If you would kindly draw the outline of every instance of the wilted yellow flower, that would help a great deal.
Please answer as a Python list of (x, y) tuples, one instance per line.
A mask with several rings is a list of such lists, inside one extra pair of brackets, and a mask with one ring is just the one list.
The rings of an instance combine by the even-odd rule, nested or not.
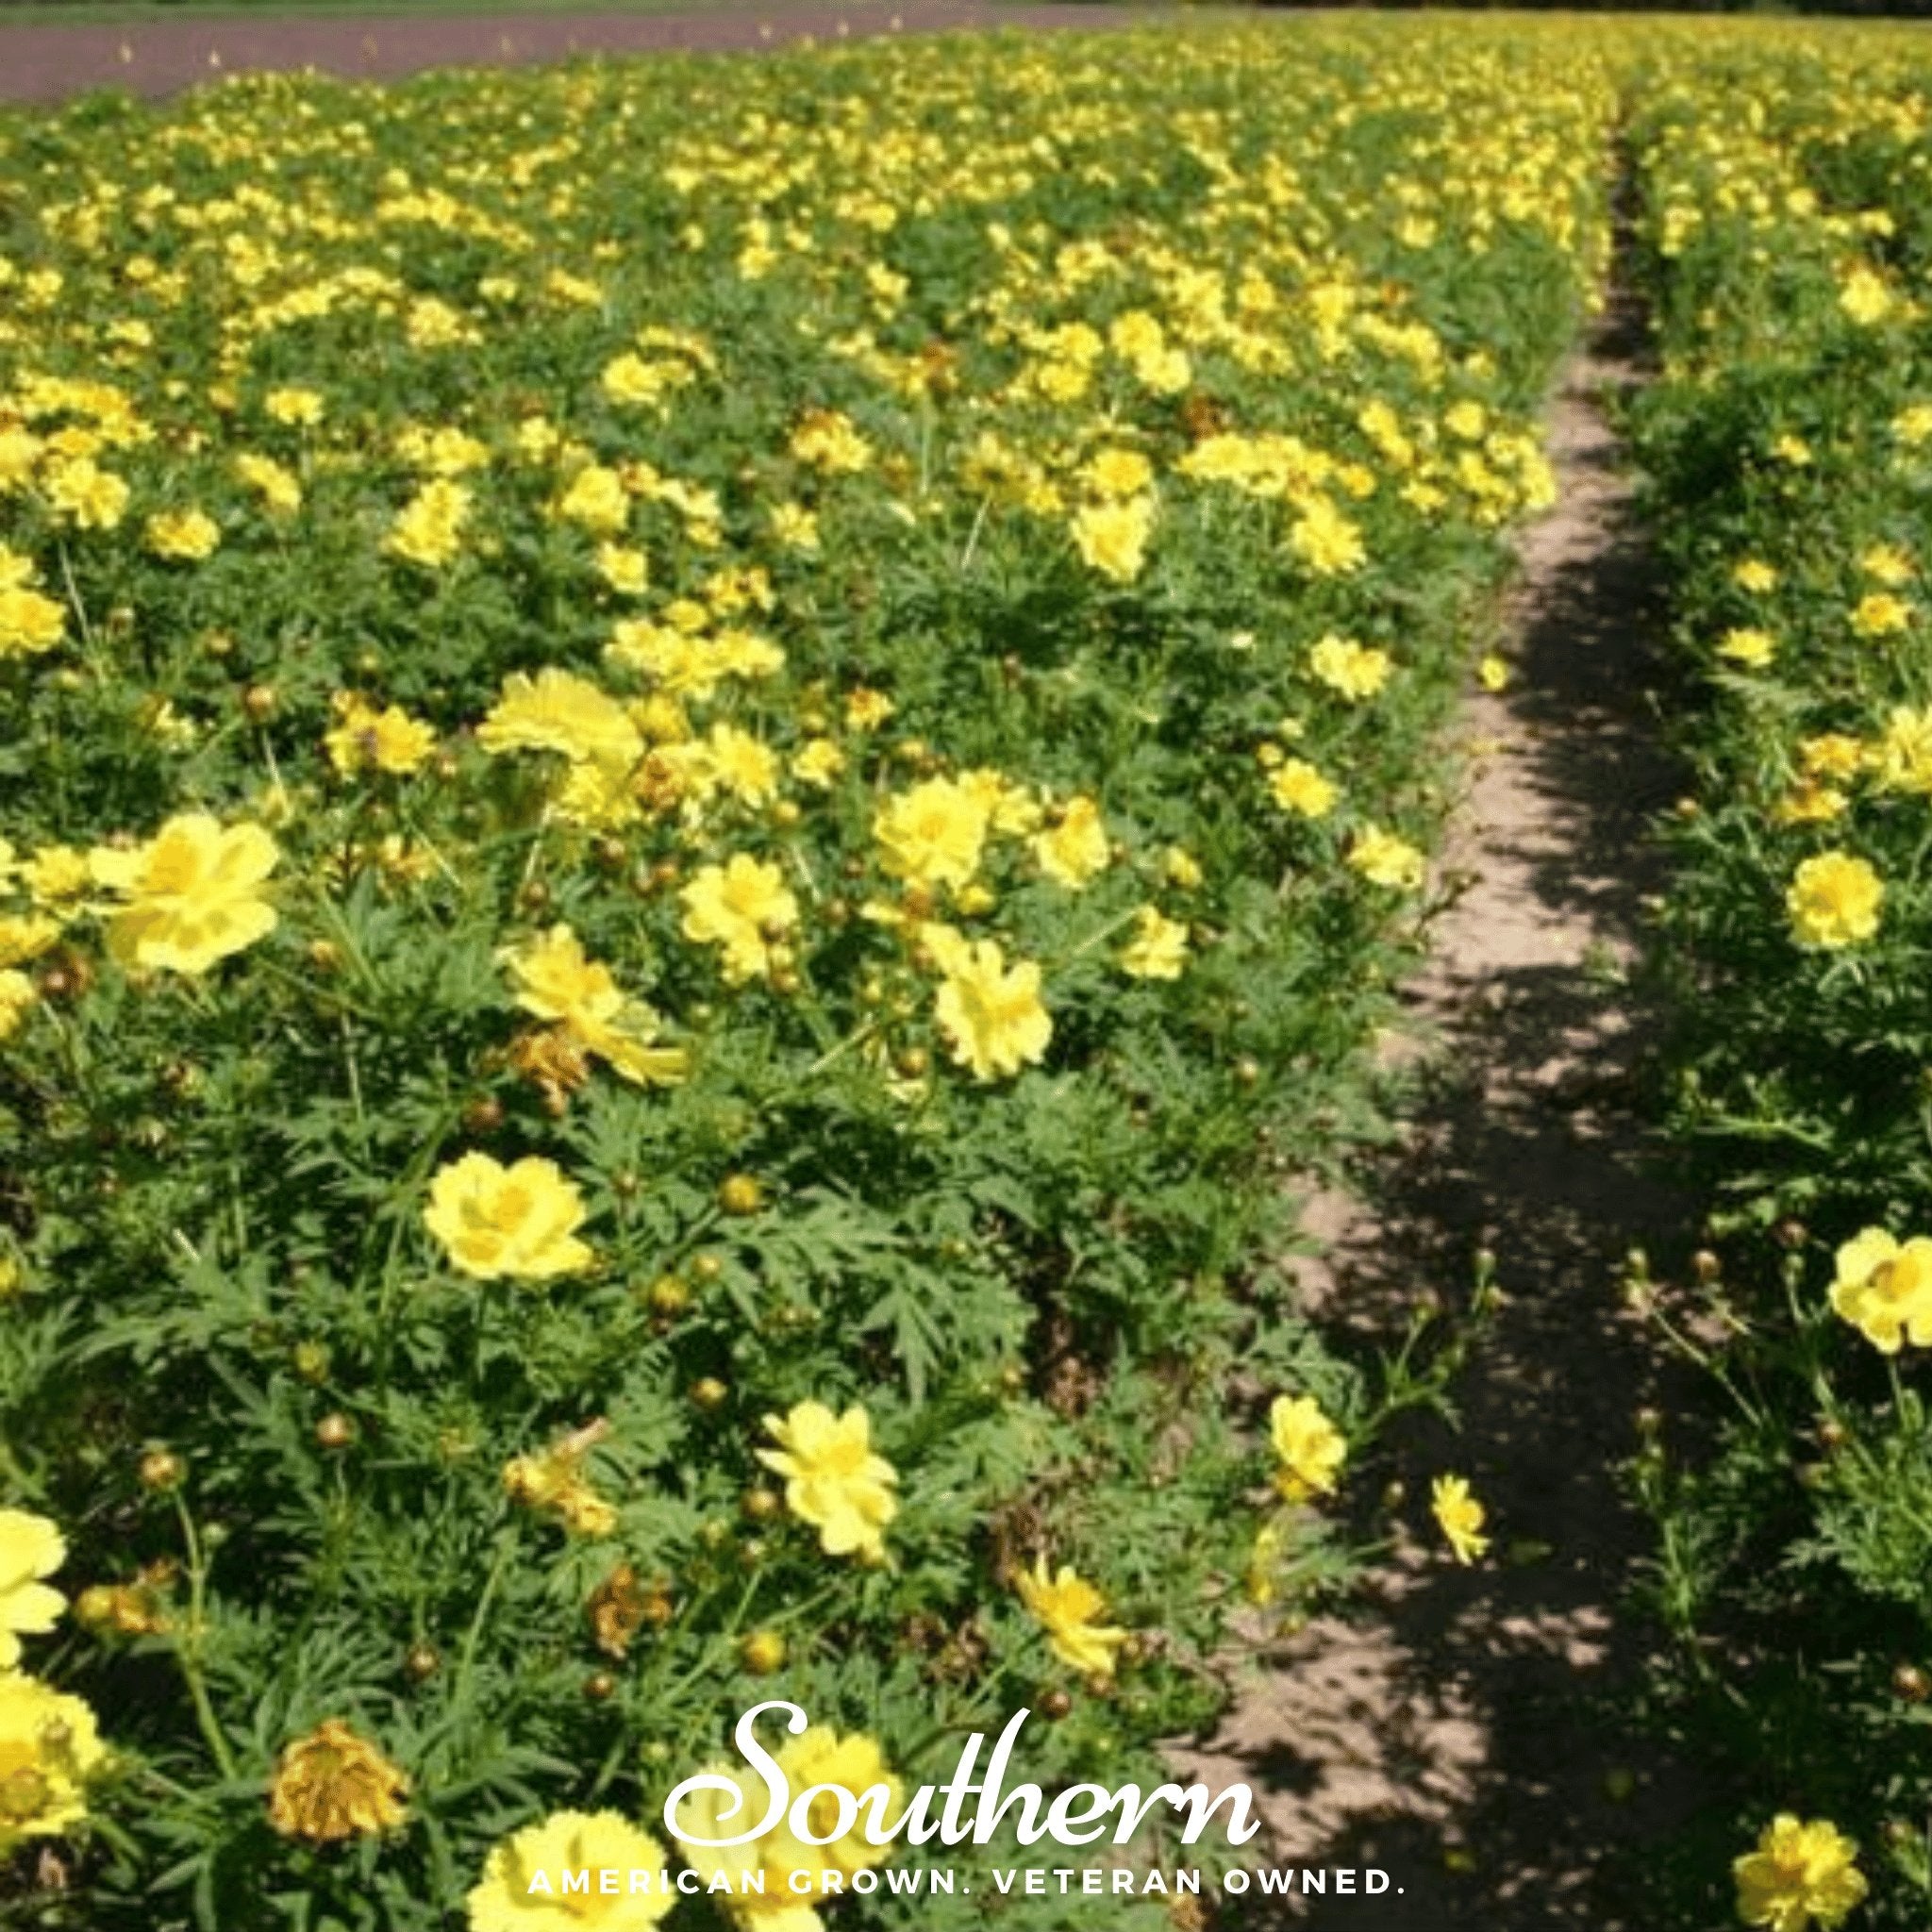
[(823, 1404), (808, 1400), (796, 1405), (783, 1417), (768, 1413), (762, 1424), (779, 1447), (756, 1451), (759, 1461), (786, 1480), (786, 1504), (792, 1515), (819, 1531), (821, 1548), (831, 1557), (858, 1554), (873, 1562), (884, 1559), (883, 1531), (897, 1513), (896, 1473), (891, 1463), (871, 1449), (869, 1417), (862, 1406), (853, 1405), (838, 1417)]
[(1014, 1582), (1024, 1606), (1046, 1631), (1050, 1649), (1065, 1664), (1083, 1674), (1112, 1678), (1119, 1651), (1129, 1640), (1125, 1629), (1098, 1623), (1107, 1610), (1106, 1599), (1093, 1584), (1080, 1577), (1073, 1566), (1064, 1564), (1056, 1575), (1050, 1574), (1046, 1556), (1041, 1553), (1031, 1573), (1020, 1572)]
[(1119, 958), (1122, 970), (1133, 978), (1173, 980), (1180, 978), (1185, 968), (1189, 941), (1188, 926), (1168, 918), (1151, 904), (1138, 908), (1135, 934)]
[(62, 1693), (23, 1673), (0, 1673), (0, 1856), (11, 1852), (25, 1839), (61, 1834), (87, 1815), (86, 1782), (105, 1759), (94, 1712), (82, 1698)]
[(1008, 968), (997, 941), (984, 941), (960, 945), (944, 963), (944, 976), (937, 992), (935, 1013), (956, 1059), (983, 1082), (1018, 1074), (1024, 1065), (1042, 1060), (1052, 1034), (1052, 1021), (1041, 998), (1041, 969), (1036, 962), (1024, 961)]
[(1857, 1847), (1828, 1821), (1802, 1822), (1795, 1814), (1782, 1813), (1764, 1830), (1756, 1848), (1734, 1862), (1739, 1915), (1744, 1924), (1775, 1932), (1806, 1932), (1814, 1923), (1826, 1932), (1840, 1924), (1865, 1897), (1868, 1883), (1854, 1863)]
[(1785, 899), (1795, 938), (1804, 946), (1834, 950), (1871, 939), (1877, 932), (1885, 888), (1876, 871), (1865, 860), (1835, 850), (1806, 859), (1797, 867)]
[[(584, 1932), (647, 1932), (671, 1910), (677, 1894), (657, 1884), (657, 1875), (669, 1865), (668, 1855), (659, 1841), (614, 1811), (586, 1812), (558, 1811), (499, 1841), (490, 1852), (480, 1880), (466, 1898), (469, 1932), (560, 1932), (566, 1927)], [(589, 1891), (563, 1894), (561, 1874), (608, 1871), (625, 1874), (618, 1892), (602, 1892), (593, 1874)], [(651, 1874), (651, 1890), (631, 1892), (626, 1876), (633, 1870)]]
[(99, 846), (89, 853), (90, 871), (97, 883), (129, 902), (110, 919), (107, 936), (109, 952), (124, 964), (196, 974), (259, 940), (275, 926), (278, 917), (261, 891), (279, 856), (274, 841), (260, 826), (245, 824), (225, 827), (207, 813), (188, 813), (169, 820), (151, 841), (128, 850)]
[(478, 1279), (542, 1280), (583, 1270), (593, 1260), (592, 1251), (575, 1236), (587, 1213), (578, 1189), (550, 1159), (527, 1156), (507, 1168), (485, 1153), (472, 1151), (441, 1168), (433, 1179), (424, 1223), (442, 1244), (456, 1269)]
[(1060, 809), (1057, 821), (1031, 838), (1031, 849), (1043, 873), (1057, 883), (1071, 890), (1081, 890), (1108, 866), (1110, 855), (1106, 827), (1098, 804), (1083, 794), (1068, 800)]
[(685, 910), (681, 927), (686, 937), (699, 943), (714, 943), (723, 947), (724, 977), (735, 984), (765, 973), (772, 962), (770, 941), (797, 925), (798, 905), (778, 866), (737, 853), (724, 865), (705, 865), (685, 886), (680, 895)]
[(1836, 1276), (1830, 1291), (1831, 1307), (1884, 1354), (1895, 1354), (1907, 1338), (1915, 1348), (1932, 1346), (1932, 1239), (1915, 1236), (1902, 1243), (1884, 1229), (1870, 1226), (1836, 1250)]
[(518, 989), (517, 1005), (537, 1017), (558, 1023), (584, 1050), (608, 1061), (623, 1077), (638, 1084), (672, 1083), (683, 1078), (689, 1067), (684, 1050), (653, 1045), (659, 1022), (653, 1009), (625, 993), (607, 966), (588, 958), (577, 937), (567, 924), (558, 924), (542, 938), (503, 955)]
[(1483, 1557), (1490, 1545), (1490, 1539), (1481, 1533), (1487, 1516), (1484, 1508), (1473, 1494), (1466, 1479), (1458, 1475), (1437, 1476), (1432, 1486), (1431, 1509), (1458, 1563), (1468, 1564)]
[(1275, 1484), (1285, 1500), (1303, 1503), (1314, 1495), (1331, 1493), (1346, 1456), (1346, 1440), (1313, 1398), (1282, 1396), (1276, 1398), (1269, 1410), (1271, 1441), (1279, 1463)]
[(376, 1836), (400, 1824), (406, 1814), (402, 1800), (409, 1786), (404, 1774), (342, 1721), (331, 1718), (285, 1748), (269, 1788), (270, 1821), (278, 1832), (321, 1844), (363, 1836)]

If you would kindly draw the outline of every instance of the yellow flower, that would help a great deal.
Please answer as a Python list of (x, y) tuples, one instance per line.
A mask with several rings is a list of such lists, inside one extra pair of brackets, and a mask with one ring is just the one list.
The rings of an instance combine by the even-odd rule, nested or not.
[(799, 907), (778, 866), (738, 853), (724, 865), (708, 864), (699, 871), (679, 894), (685, 910), (681, 927), (686, 937), (699, 943), (714, 943), (724, 947), (724, 975), (734, 985), (764, 973), (773, 962), (769, 941), (797, 925)]
[(1932, 1238), (1914, 1237), (1902, 1243), (1882, 1228), (1868, 1227), (1838, 1249), (1830, 1298), (1832, 1308), (1883, 1353), (1895, 1355), (1906, 1338), (1916, 1347), (1932, 1346)]
[(147, 518), (144, 534), (148, 549), (156, 556), (167, 560), (196, 561), (206, 558), (218, 547), (221, 535), (218, 524), (200, 510), (191, 508), (180, 511), (162, 511)]
[(401, 1824), (406, 1814), (401, 1799), (408, 1790), (408, 1778), (381, 1752), (341, 1720), (331, 1718), (285, 1748), (269, 1788), (270, 1823), (283, 1835), (326, 1843), (382, 1833)]
[(630, 500), (620, 475), (613, 469), (591, 463), (577, 472), (558, 504), (558, 515), (598, 535), (613, 537), (624, 528), (630, 515)]
[(1474, 1498), (1465, 1478), (1456, 1475), (1437, 1476), (1432, 1487), (1432, 1511), (1458, 1563), (1468, 1564), (1484, 1556), (1491, 1541), (1481, 1533), (1487, 1516), (1482, 1505)]
[(888, 800), (874, 818), (874, 834), (881, 848), (883, 867), (893, 875), (915, 885), (961, 888), (971, 881), (980, 862), (991, 815), (985, 799), (970, 786), (948, 778), (933, 778)]
[(1507, 661), (1498, 655), (1492, 653), (1484, 656), (1477, 665), (1477, 678), (1482, 689), (1491, 694), (1499, 694), (1507, 689), (1512, 680), (1513, 674)]
[(648, 585), (648, 564), (645, 556), (640, 551), (608, 541), (599, 543), (596, 555), (596, 564), (600, 574), (610, 587), (622, 594), (640, 595)]
[(1374, 884), (1394, 890), (1412, 890), (1422, 885), (1425, 874), (1425, 861), (1422, 851), (1399, 837), (1371, 825), (1357, 832), (1346, 856), (1348, 865)]
[(4, 1041), (16, 1032), (27, 1013), (38, 1001), (39, 993), (33, 980), (16, 968), (0, 968), (0, 1041)]
[(1854, 608), (1850, 620), (1853, 630), (1861, 637), (1876, 638), (1899, 634), (1908, 628), (1914, 615), (1913, 605), (1890, 591), (1874, 591), (1864, 595)]
[(264, 399), (264, 409), (272, 420), (286, 426), (313, 426), (322, 421), (325, 406), (323, 395), (314, 391), (295, 386), (283, 386), (271, 390)]
[(493, 756), (515, 750), (555, 751), (574, 760), (627, 769), (642, 756), (642, 739), (624, 706), (598, 687), (553, 665), (541, 670), (535, 677), (516, 673), (506, 678), (500, 698), (477, 729), (477, 742)]
[(283, 466), (270, 458), (245, 452), (235, 457), (234, 468), (239, 476), (260, 494), (267, 508), (273, 513), (288, 515), (300, 508), (303, 499), (301, 488), (295, 477)]
[(25, 1839), (61, 1834), (87, 1815), (86, 1782), (105, 1758), (94, 1712), (83, 1699), (59, 1692), (24, 1673), (0, 1674), (0, 1854), (11, 1853)]
[(1736, 563), (1731, 573), (1733, 581), (1740, 588), (1753, 594), (1767, 593), (1776, 588), (1780, 575), (1774, 567), (1760, 559), (1747, 558)]
[(90, 457), (76, 457), (61, 462), (47, 475), (46, 495), (53, 508), (81, 529), (113, 529), (122, 519), (130, 493), (126, 482), (112, 473), (100, 470)]
[(1148, 488), (1153, 479), (1153, 466), (1145, 456), (1137, 451), (1116, 447), (1098, 450), (1082, 468), (1081, 477), (1095, 495), (1107, 500), (1117, 500), (1135, 496)]
[(169, 820), (150, 842), (129, 850), (99, 847), (88, 854), (94, 881), (129, 902), (111, 919), (107, 935), (110, 954), (124, 964), (197, 974), (265, 936), (277, 923), (276, 913), (260, 891), (279, 857), (275, 841), (261, 826), (246, 824), (225, 827), (208, 814), (189, 813)]
[(1324, 497), (1311, 498), (1289, 531), (1288, 549), (1315, 575), (1324, 576), (1352, 574), (1366, 560), (1367, 551), (1357, 527)]
[(528, 1156), (507, 1168), (488, 1155), (473, 1151), (441, 1169), (432, 1181), (424, 1223), (443, 1245), (455, 1268), (478, 1279), (513, 1278), (538, 1281), (583, 1270), (593, 1260), (591, 1250), (575, 1235), (587, 1214), (578, 1190), (550, 1159)]
[(1874, 869), (1865, 860), (1835, 850), (1805, 860), (1796, 869), (1785, 900), (1795, 938), (1804, 946), (1834, 950), (1871, 939), (1877, 932), (1885, 886)]
[(1739, 1914), (1742, 1924), (1773, 1932), (1805, 1932), (1814, 1923), (1827, 1932), (1840, 1924), (1866, 1896), (1868, 1883), (1854, 1863), (1857, 1847), (1826, 1820), (1802, 1822), (1795, 1814), (1780, 1813), (1763, 1832), (1755, 1849), (1734, 1861)]
[(1346, 1441), (1314, 1398), (1280, 1396), (1274, 1400), (1270, 1413), (1271, 1442), (1280, 1464), (1275, 1483), (1284, 1499), (1301, 1503), (1315, 1495), (1332, 1492), (1346, 1455)]
[(1896, 544), (1882, 543), (1870, 546), (1859, 555), (1858, 567), (1865, 574), (1887, 587), (1895, 589), (1911, 580), (1917, 575), (1915, 563), (1907, 551)]
[(325, 736), (325, 747), (333, 768), (342, 776), (352, 776), (367, 767), (398, 776), (415, 772), (434, 754), (437, 740), (433, 727), (392, 705), (379, 711), (353, 693), (341, 693), (334, 702), (338, 722)]
[(1057, 883), (1071, 890), (1081, 890), (1108, 864), (1110, 854), (1105, 824), (1097, 802), (1082, 794), (1066, 802), (1056, 824), (1035, 835), (1029, 843), (1042, 873)]
[(1352, 702), (1361, 702), (1378, 693), (1387, 684), (1393, 669), (1389, 653), (1331, 633), (1319, 640), (1309, 650), (1307, 660), (1310, 673), (1322, 683)]
[(0, 658), (40, 655), (58, 646), (64, 637), (66, 614), (61, 604), (23, 583), (0, 584)]
[(959, 947), (944, 964), (944, 975), (936, 996), (935, 1015), (950, 1044), (955, 1060), (983, 1081), (1017, 1074), (1024, 1066), (1042, 1060), (1052, 1034), (1052, 1021), (1040, 996), (1041, 970), (1035, 962), (1023, 961), (1008, 969), (997, 941), (982, 941)]
[(1270, 774), (1270, 788), (1274, 800), (1285, 809), (1308, 819), (1317, 820), (1326, 816), (1332, 809), (1339, 796), (1337, 787), (1312, 764), (1301, 758), (1288, 758)]
[[(666, 1850), (658, 1840), (613, 1810), (591, 1813), (558, 1811), (499, 1841), (488, 1856), (480, 1881), (466, 1899), (469, 1932), (646, 1932), (662, 1919), (675, 1902), (675, 1893), (658, 1886), (658, 1874), (669, 1865)], [(562, 1893), (562, 1874), (592, 1873), (589, 1892)], [(619, 1892), (600, 1892), (596, 1874), (608, 1869), (621, 1874)], [(631, 1892), (627, 1874), (634, 1870), (651, 1874), (651, 1890)], [(531, 1890), (539, 1873), (549, 1890)]]
[(461, 531), (469, 516), (473, 500), (470, 490), (443, 477), (427, 481), (395, 517), (382, 547), (388, 552), (427, 569), (440, 569), (454, 559), (461, 548)]
[(762, 1424), (779, 1448), (757, 1450), (758, 1459), (786, 1480), (786, 1505), (793, 1516), (818, 1530), (822, 1550), (832, 1557), (858, 1554), (871, 1562), (884, 1559), (883, 1531), (897, 1513), (896, 1471), (871, 1449), (869, 1418), (864, 1407), (855, 1404), (839, 1416), (815, 1400), (796, 1404), (784, 1418), (768, 1413)]
[(586, 1051), (607, 1060), (621, 1076), (636, 1084), (673, 1083), (685, 1077), (689, 1058), (682, 1050), (653, 1045), (658, 1018), (648, 1006), (626, 996), (607, 966), (588, 959), (579, 940), (567, 924), (558, 924), (543, 938), (503, 957), (518, 987), (517, 1005), (540, 1018), (556, 1022)]
[[(891, 1843), (872, 1843), (858, 1823), (841, 1836), (833, 1836), (846, 1809), (836, 1791), (850, 1792), (866, 1823), (891, 1822), (903, 1806), (903, 1786), (887, 1767), (877, 1740), (863, 1733), (839, 1734), (829, 1726), (812, 1726), (774, 1754), (792, 1793), (824, 1787), (807, 1807), (806, 1827), (812, 1843), (792, 1831), (789, 1816), (751, 1844), (733, 1846), (689, 1844), (683, 1849), (693, 1871), (708, 1883), (723, 1875), (729, 1883), (715, 1898), (745, 1932), (820, 1932), (823, 1923), (809, 1899), (839, 1895), (853, 1874), (890, 1857)], [(743, 1767), (711, 1766), (709, 1772), (736, 1788), (733, 1796), (708, 1790), (692, 1795), (679, 1815), (678, 1824), (700, 1840), (729, 1839), (763, 1811), (763, 1786)]]
[(1881, 785), (1891, 790), (1920, 794), (1932, 793), (1932, 708), (1897, 706), (1890, 709), (1884, 731), (1870, 758)]
[(1155, 498), (1149, 493), (1120, 502), (1111, 502), (1082, 508), (1072, 519), (1071, 533), (1084, 563), (1118, 582), (1132, 582), (1142, 569), (1155, 518)]
[(1765, 670), (1773, 661), (1776, 653), (1776, 640), (1768, 632), (1755, 627), (1734, 627), (1726, 632), (1716, 647), (1717, 655), (1752, 670)]
[(1859, 264), (1849, 272), (1840, 286), (1839, 305), (1842, 312), (1857, 325), (1869, 326), (1883, 321), (1893, 308), (1893, 297), (1883, 278), (1867, 265)]
[(0, 1509), (0, 1667), (10, 1669), (19, 1664), (22, 1649), (18, 1633), (41, 1634), (52, 1629), (66, 1605), (66, 1597), (40, 1580), (55, 1573), (66, 1559), (66, 1545), (58, 1526), (46, 1518), (15, 1509)]
[(1108, 1609), (1105, 1598), (1093, 1585), (1079, 1576), (1072, 1565), (1063, 1565), (1056, 1575), (1051, 1575), (1044, 1553), (1040, 1554), (1031, 1574), (1021, 1572), (1015, 1584), (1025, 1607), (1046, 1631), (1050, 1649), (1065, 1664), (1083, 1674), (1112, 1678), (1119, 1650), (1128, 1641), (1128, 1631), (1095, 1622)]
[(1189, 941), (1188, 926), (1168, 918), (1151, 904), (1138, 908), (1136, 934), (1119, 957), (1123, 972), (1135, 978), (1169, 980), (1179, 979), (1185, 968)]

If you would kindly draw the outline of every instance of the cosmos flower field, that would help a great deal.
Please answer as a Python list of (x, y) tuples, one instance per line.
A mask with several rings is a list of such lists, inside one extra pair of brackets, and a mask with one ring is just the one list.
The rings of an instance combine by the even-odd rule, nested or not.
[[(702, 1927), (1189, 1925), (1194, 1901), (797, 1896), (791, 1874), (860, 1874), (889, 1855), (858, 1837), (782, 1831), (746, 1854), (768, 1895), (533, 1899), (533, 1869), (674, 1864), (658, 1815), (760, 1697), (792, 1698), (816, 1720), (782, 1755), (797, 1783), (905, 1793), (1025, 1705), (1039, 1780), (1158, 1783), (1159, 1745), (1220, 1711), (1236, 1615), (1291, 1618), (1347, 1587), (1391, 1418), (1448, 1390), (1457, 1349), (1429, 1317), (1382, 1359), (1324, 1341), (1284, 1269), (1298, 1185), (1378, 1124), (1372, 1049), (1425, 943), (1432, 849), (1456, 791), (1439, 735), (1491, 653), (1512, 527), (1555, 499), (1539, 415), (1556, 364), (1608, 292), (1620, 141), (1640, 192), (1633, 255), (1664, 354), (1635, 444), (1671, 501), (1699, 780), (1662, 943), (1687, 978), (1724, 974), (1727, 1025), (1681, 1045), (1682, 1132), (1721, 1175), (1739, 1257), (1714, 1287), (1774, 1363), (1715, 1485), (1673, 1464), (1638, 1473), (1672, 1542), (1685, 1644), (1783, 1537), (1883, 1707), (1869, 1724), (1743, 1672), (1777, 1749), (1707, 1875), (1761, 1925), (1924, 1907), (1927, 1783), (1924, 1721), (1889, 1688), (1900, 1620), (1932, 1630), (1919, 1542), (1932, 1467), (1910, 1350), (1932, 1340), (1922, 978), (1932, 707), (1919, 586), (1932, 453), (1923, 288), (1931, 61), (1897, 37), (1370, 22), (914, 42), (360, 85), (251, 78), (147, 109), (108, 96), (0, 123), (0, 1846), (19, 1923), (65, 1929)], [(1482, 1498), (1451, 1465), (1407, 1508), (1443, 1563), (1493, 1561)], [(1800, 1486), (1767, 1443), (1823, 1402), (1859, 1452)]]

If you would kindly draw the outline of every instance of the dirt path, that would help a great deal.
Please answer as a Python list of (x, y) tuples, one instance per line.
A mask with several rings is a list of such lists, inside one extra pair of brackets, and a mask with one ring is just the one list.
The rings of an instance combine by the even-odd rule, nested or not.
[(739, 3), (686, 13), (567, 12), (225, 18), (155, 18), (123, 25), (0, 22), (0, 101), (47, 102), (104, 85), (160, 96), (236, 72), (313, 69), (351, 78), (386, 79), (433, 67), (501, 66), (597, 54), (745, 50), (791, 42), (971, 29), (1067, 27), (1099, 30), (1141, 24), (1150, 13), (1131, 7), (972, 0), (774, 0), (748, 6)]
[[(1472, 782), (1444, 862), (1472, 882), (1434, 933), (1434, 964), (1412, 991), (1415, 1022), (1427, 1038), (1402, 1150), (1363, 1178), (1357, 1197), (1316, 1200), (1307, 1220), (1329, 1247), (1307, 1284), (1324, 1316), (1385, 1340), (1423, 1288), (1464, 1298), (1478, 1247), (1492, 1248), (1507, 1298), (1457, 1382), (1460, 1430), (1427, 1421), (1404, 1442), (1403, 1540), (1353, 1619), (1324, 1618), (1267, 1654), (1265, 1674), (1197, 1763), (1211, 1783), (1245, 1778), (1263, 1804), (1276, 1859), (1382, 1864), (1401, 1890), (1377, 1902), (1230, 1903), (1229, 1925), (1317, 1925), (1353, 1932), (1635, 1932), (1616, 1864), (1666, 1828), (1692, 1801), (1682, 1781), (1655, 1770), (1656, 1752), (1619, 1736), (1607, 1706), (1632, 1674), (1638, 1640), (1619, 1606), (1646, 1541), (1621, 1494), (1617, 1469), (1636, 1446), (1634, 1410), (1655, 1395), (1660, 1368), (1618, 1294), (1622, 1257), (1634, 1241), (1682, 1255), (1684, 1208), (1644, 1174), (1630, 1076), (1647, 1024), (1620, 978), (1641, 938), (1642, 898), (1658, 884), (1644, 825), (1680, 787), (1657, 750), (1647, 690), (1658, 681), (1648, 560), (1599, 395), (1632, 379), (1630, 319), (1611, 317), (1569, 367), (1550, 425), (1561, 505), (1523, 539), (1524, 573), (1505, 633), (1518, 680), (1504, 695), (1473, 697), (1460, 724)], [(1429, 1474), (1463, 1472), (1490, 1508), (1495, 1545), (1487, 1564), (1463, 1571), (1445, 1561), (1426, 1517)]]

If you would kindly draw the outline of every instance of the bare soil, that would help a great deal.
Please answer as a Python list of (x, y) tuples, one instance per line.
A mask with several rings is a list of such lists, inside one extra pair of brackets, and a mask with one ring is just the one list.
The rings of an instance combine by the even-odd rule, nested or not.
[[(1634, 320), (1613, 311), (1566, 370), (1548, 425), (1561, 492), (1557, 509), (1526, 530), (1503, 645), (1518, 675), (1505, 692), (1468, 700), (1457, 731), (1469, 784), (1442, 863), (1467, 888), (1436, 925), (1431, 964), (1410, 992), (1414, 1037), (1397, 1053), (1417, 1083), (1400, 1143), (1347, 1193), (1318, 1194), (1304, 1220), (1324, 1247), (1304, 1280), (1318, 1317), (1366, 1341), (1397, 1333), (1421, 1291), (1465, 1302), (1478, 1248), (1493, 1250), (1505, 1296), (1457, 1384), (1459, 1428), (1428, 1420), (1401, 1447), (1406, 1493), (1391, 1514), (1396, 1547), (1357, 1605), (1263, 1649), (1261, 1673), (1208, 1747), (1183, 1759), (1211, 1785), (1248, 1781), (1268, 1826), (1245, 1856), (1310, 1866), (1374, 1863), (1392, 1875), (1384, 1899), (1227, 1900), (1227, 1924), (1336, 1927), (1352, 1932), (1644, 1932), (1628, 1904), (1632, 1859), (1698, 1804), (1695, 1782), (1619, 1724), (1646, 1640), (1625, 1601), (1648, 1545), (1619, 1476), (1638, 1442), (1633, 1412), (1662, 1392), (1668, 1373), (1620, 1293), (1624, 1257), (1633, 1243), (1681, 1256), (1689, 1209), (1655, 1174), (1633, 1091), (1652, 1022), (1624, 975), (1641, 941), (1645, 898), (1661, 884), (1647, 827), (1680, 788), (1656, 734), (1653, 573), (1603, 399), (1633, 379)], [(1430, 1474), (1463, 1473), (1489, 1509), (1494, 1547), (1480, 1566), (1457, 1567), (1427, 1520)]]

